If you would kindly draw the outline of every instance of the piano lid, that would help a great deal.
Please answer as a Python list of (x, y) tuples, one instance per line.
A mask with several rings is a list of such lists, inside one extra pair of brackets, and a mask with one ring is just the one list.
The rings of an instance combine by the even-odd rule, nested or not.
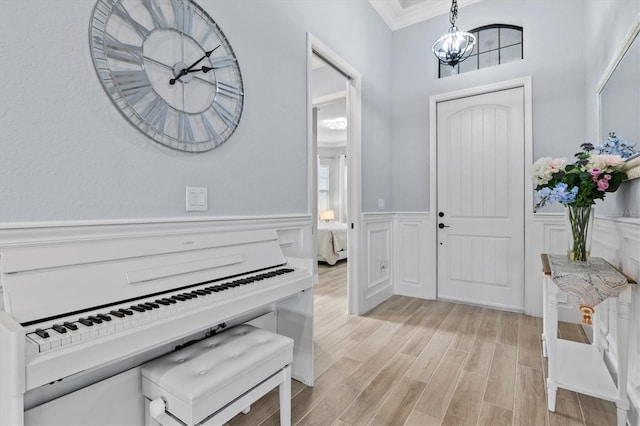
[(111, 238), (65, 241), (54, 243), (15, 245), (0, 247), (0, 281), (5, 310), (18, 322), (23, 323), (135, 298), (209, 280), (218, 279), (284, 264), (286, 260), (279, 245), (276, 230), (253, 230), (249, 231), (192, 233), (137, 237), (120, 236)]

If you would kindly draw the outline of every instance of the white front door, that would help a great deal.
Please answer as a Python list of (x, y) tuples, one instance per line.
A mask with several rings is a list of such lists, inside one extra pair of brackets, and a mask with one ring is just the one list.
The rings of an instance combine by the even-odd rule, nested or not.
[(437, 148), (438, 298), (477, 304), (512, 310), (522, 310), (524, 306), (524, 143), (524, 88), (509, 89), (437, 103)]

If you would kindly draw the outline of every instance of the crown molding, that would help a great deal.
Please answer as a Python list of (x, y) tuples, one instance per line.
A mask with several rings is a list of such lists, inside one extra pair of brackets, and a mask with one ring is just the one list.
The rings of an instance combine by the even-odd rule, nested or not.
[[(451, 2), (448, 0), (424, 0), (406, 8), (402, 7), (399, 0), (369, 0), (370, 3), (382, 18), (389, 28), (394, 31), (437, 16), (448, 13), (451, 7)], [(459, 8), (475, 3), (482, 0), (459, 0), (458, 5)]]

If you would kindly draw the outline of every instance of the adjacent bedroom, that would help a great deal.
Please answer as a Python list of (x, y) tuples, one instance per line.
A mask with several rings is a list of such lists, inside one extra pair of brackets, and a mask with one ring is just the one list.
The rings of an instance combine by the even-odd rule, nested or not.
[(348, 258), (347, 222), (347, 127), (345, 79), (323, 61), (318, 59), (317, 66), (314, 70), (314, 79), (320, 83), (314, 86), (320, 90), (324, 89), (324, 94), (314, 98), (314, 103), (317, 113), (318, 192), (317, 196), (318, 214), (318, 261), (332, 266)]

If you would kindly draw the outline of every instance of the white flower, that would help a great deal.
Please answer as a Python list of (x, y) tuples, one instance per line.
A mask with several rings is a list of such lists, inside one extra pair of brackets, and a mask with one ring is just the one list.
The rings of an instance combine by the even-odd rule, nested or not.
[(552, 178), (553, 174), (563, 170), (567, 162), (565, 158), (559, 158), (553, 159), (550, 157), (542, 157), (533, 164), (530, 170), (530, 174), (536, 185), (546, 185)]
[(595, 169), (599, 169), (605, 171), (610, 171), (618, 168), (625, 163), (624, 159), (619, 155), (591, 155), (588, 163), (586, 167), (587, 170)]

